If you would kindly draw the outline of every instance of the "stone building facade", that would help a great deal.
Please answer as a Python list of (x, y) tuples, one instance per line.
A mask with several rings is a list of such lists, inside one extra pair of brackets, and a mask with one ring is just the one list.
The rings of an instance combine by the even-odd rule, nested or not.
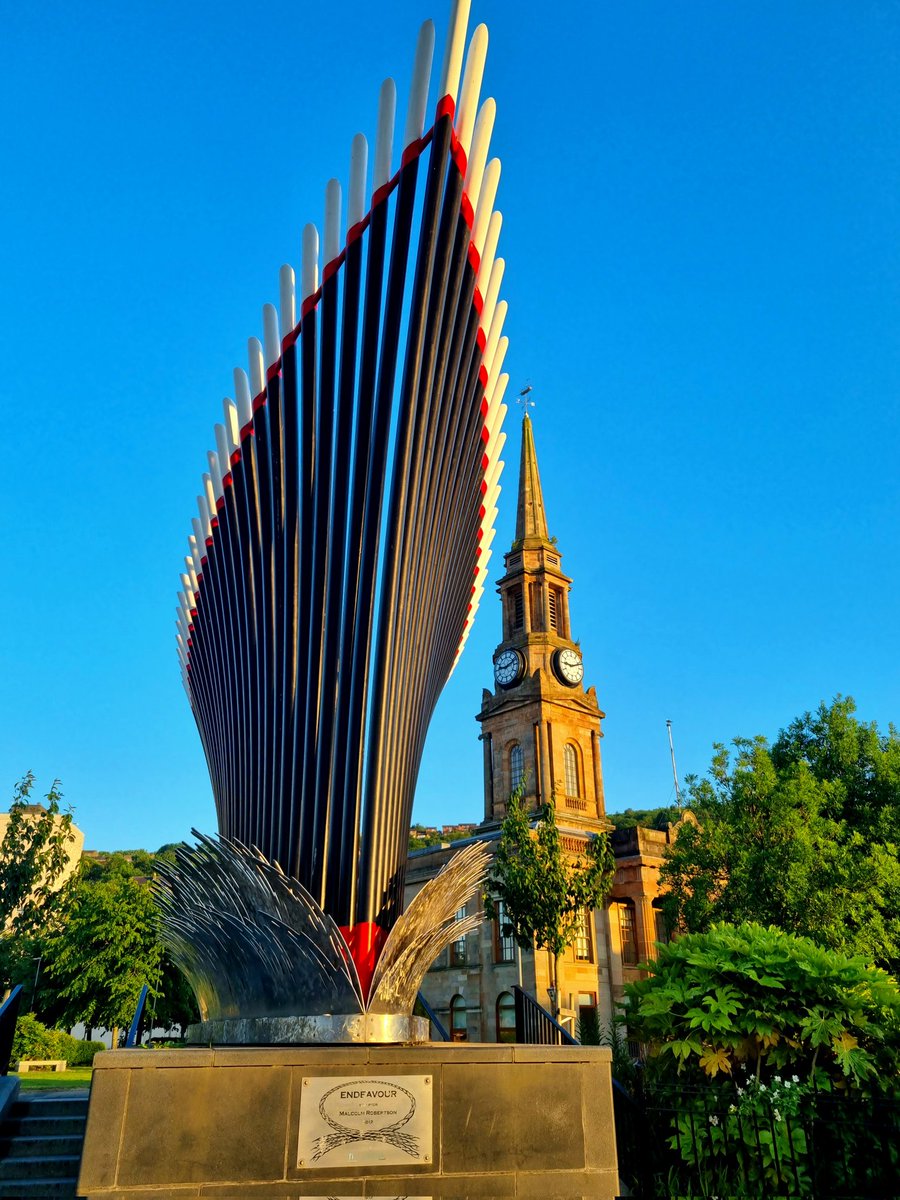
[[(571, 579), (563, 572), (561, 553), (548, 528), (531, 419), (523, 418), (515, 540), (505, 558), (505, 572), (498, 584), (503, 635), (493, 657), (494, 689), (484, 689), (479, 719), (484, 760), (484, 815), (475, 837), (496, 842), (510, 793), (521, 784), (528, 807), (536, 808), (552, 798), (564, 848), (578, 855), (592, 835), (609, 830), (616, 857), (615, 885), (604, 908), (585, 913), (580, 936), (559, 962), (558, 1004), (561, 1022), (575, 1032), (583, 1009), (594, 1008), (602, 1024), (610, 1020), (625, 983), (638, 974), (636, 965), (654, 953), (654, 942), (664, 935), (658, 907), (658, 873), (670, 832), (639, 828), (615, 832), (606, 817), (601, 751), (603, 713), (594, 686), (586, 686), (580, 644), (574, 639), (569, 606)], [(456, 1040), (513, 1041), (515, 1032), (513, 987), (516, 983), (548, 1009), (553, 1008), (549, 954), (523, 951), (501, 933), (497, 922), (484, 922), (478, 932), (456, 942), (433, 966), (422, 988), (424, 996)], [(406, 885), (411, 895), (427, 882), (464, 842), (411, 852)]]

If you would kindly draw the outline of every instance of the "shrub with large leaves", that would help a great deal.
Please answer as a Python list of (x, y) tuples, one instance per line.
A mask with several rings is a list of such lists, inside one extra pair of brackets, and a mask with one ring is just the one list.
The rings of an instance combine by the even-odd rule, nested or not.
[(659, 1077), (679, 1077), (683, 1083), (730, 1077), (739, 1068), (765, 1082), (777, 1075), (794, 1074), (819, 1091), (838, 1089), (886, 1090), (896, 1088), (900, 1058), (900, 987), (885, 971), (774, 928), (748, 923), (737, 926), (718, 924), (706, 933), (687, 935), (659, 949), (659, 957), (647, 965), (648, 977), (626, 986), (628, 1034), (648, 1046), (651, 1072)]

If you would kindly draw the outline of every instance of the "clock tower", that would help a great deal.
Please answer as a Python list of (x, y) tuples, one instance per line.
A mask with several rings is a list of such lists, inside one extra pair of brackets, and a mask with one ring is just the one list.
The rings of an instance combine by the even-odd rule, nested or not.
[(526, 806), (532, 807), (554, 800), (560, 825), (593, 833), (609, 827), (605, 817), (600, 747), (602, 713), (594, 687), (583, 688), (584, 668), (579, 644), (573, 639), (569, 608), (570, 578), (563, 573), (560, 552), (548, 530), (531, 421), (526, 411), (523, 421), (515, 540), (505, 558), (505, 573), (498, 583), (502, 614), (502, 639), (494, 655), (494, 691), (485, 689), (479, 719), (484, 750), (485, 800), (484, 825), (497, 825), (505, 815), (507, 797), (524, 779)]

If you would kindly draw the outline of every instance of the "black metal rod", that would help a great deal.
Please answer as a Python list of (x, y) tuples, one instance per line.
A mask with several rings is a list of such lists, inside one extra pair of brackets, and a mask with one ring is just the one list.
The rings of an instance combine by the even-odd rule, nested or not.
[[(347, 571), (341, 632), (342, 664), (339, 682), (334, 753), (335, 805), (340, 810), (343, 835), (339, 845), (332, 840), (331, 851), (338, 856), (335, 907), (330, 911), (340, 925), (350, 925), (354, 918), (359, 837), (360, 773), (362, 731), (360, 718), (352, 715), (362, 712), (361, 696), (371, 628), (371, 599), (365, 604), (366, 589), (370, 597), (373, 571), (367, 579), (362, 575), (368, 565), (364, 554), (366, 519), (373, 486), (376, 490), (375, 510), (380, 509), (387, 445), (387, 434), (379, 433), (377, 441), (379, 452), (372, 461), (376, 422), (375, 394), (388, 216), (388, 196), (372, 206), (368, 238), (368, 251), (363, 310), (362, 335), (346, 549)], [(351, 742), (351, 729), (356, 731), (357, 743)], [(383, 413), (378, 427), (387, 425)]]
[(312, 576), (310, 580), (311, 600), (308, 651), (308, 687), (303, 769), (304, 810), (312, 817), (308, 826), (309, 846), (300, 879), (319, 903), (323, 903), (324, 849), (330, 826), (330, 813), (318, 794), (316, 765), (320, 746), (319, 735), (327, 584), (329, 573), (329, 557), (333, 549), (330, 543), (330, 511), (333, 462), (335, 407), (336, 352), (339, 274), (336, 270), (323, 280), (320, 307), (319, 388), (318, 395), (317, 466), (315, 484)]
[(361, 920), (375, 922), (383, 905), (381, 860), (386, 837), (382, 784), (385, 768), (382, 735), (388, 707), (393, 701), (390, 665), (387, 655), (395, 613), (398, 578), (400, 526), (409, 480), (413, 427), (412, 401), (422, 365), (427, 307), (438, 234), (439, 208), (452, 131), (452, 120), (447, 113), (435, 123), (420, 228), (419, 245), (411, 303), (408, 318), (407, 349), (399, 400), (400, 409), (389, 506), (383, 580), (375, 652), (370, 752), (366, 764), (364, 823), (361, 840), (360, 868)]
[(314, 881), (326, 910), (333, 914), (336, 902), (341, 908), (339, 857), (333, 850), (346, 834), (342, 821), (343, 805), (334, 784), (336, 716), (341, 675), (350, 665), (341, 644), (343, 603), (345, 584), (349, 505), (349, 474), (353, 436), (363, 245), (363, 239), (359, 237), (347, 246), (344, 269), (342, 322), (340, 342), (340, 364), (334, 444), (334, 484), (329, 525), (330, 537), (322, 667), (319, 700), (320, 716), (315, 790), (318, 805), (328, 814)]

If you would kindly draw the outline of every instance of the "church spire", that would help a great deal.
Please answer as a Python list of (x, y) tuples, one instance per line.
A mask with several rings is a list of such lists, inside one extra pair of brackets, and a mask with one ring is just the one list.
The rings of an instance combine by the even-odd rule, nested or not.
[(526, 410), (523, 422), (519, 480), (517, 517), (515, 537), (517, 543), (536, 540), (547, 542), (549, 537), (532, 427), (529, 415)]

